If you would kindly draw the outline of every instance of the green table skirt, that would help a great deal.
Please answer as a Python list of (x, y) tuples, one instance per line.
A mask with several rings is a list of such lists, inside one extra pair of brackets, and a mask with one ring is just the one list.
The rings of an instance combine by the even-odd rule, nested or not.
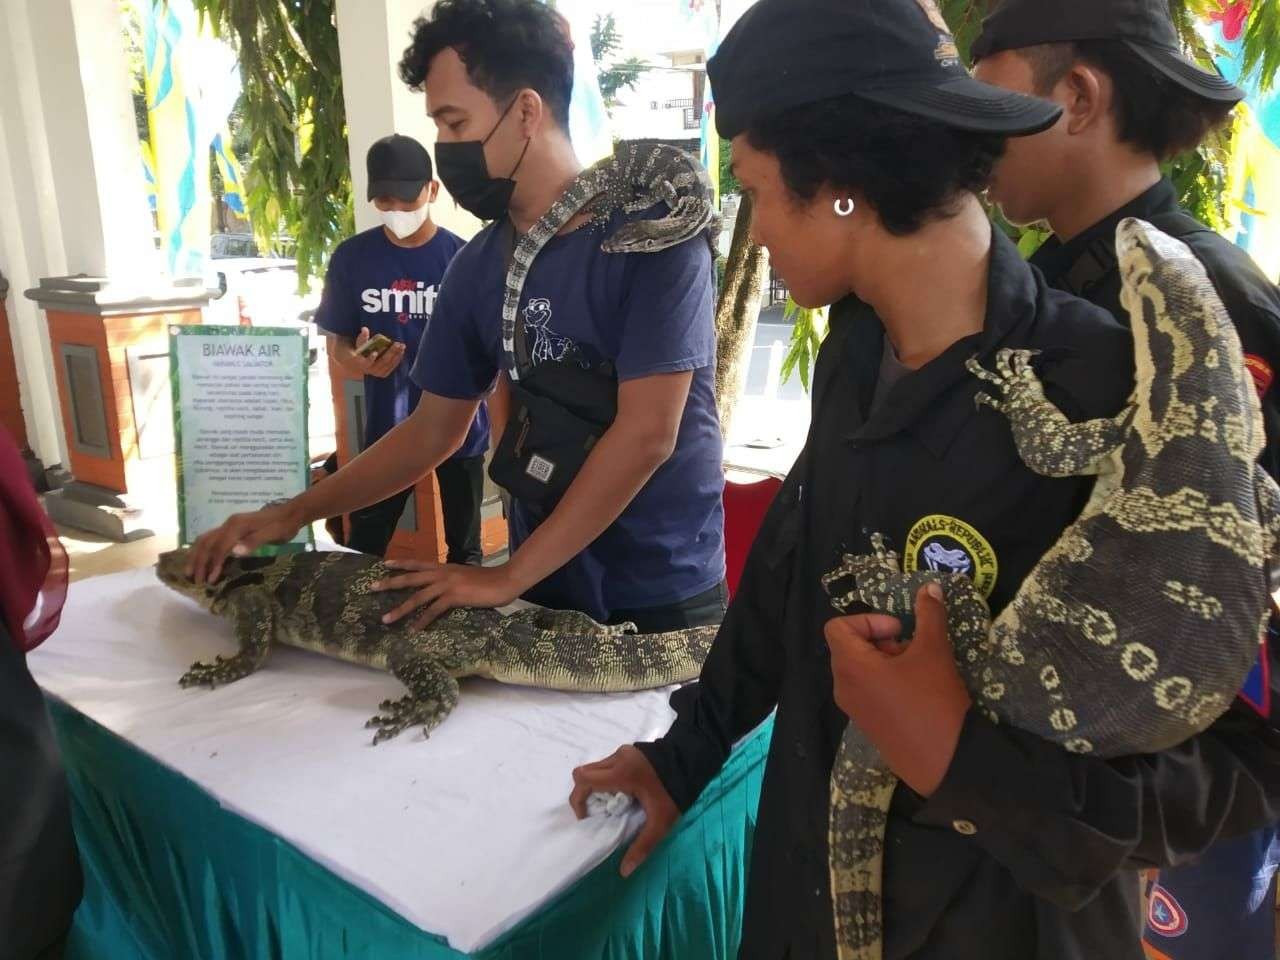
[(771, 720), (748, 737), (672, 834), (628, 881), (618, 877), (621, 849), (558, 898), (487, 947), (469, 955), (454, 950), (440, 937), (424, 932), (274, 834), (229, 811), (189, 779), (154, 760), (66, 704), (51, 698), (50, 706), (67, 767), (86, 890), (69, 943), (69, 960), (459, 960), (710, 960), (735, 957), (739, 942), (745, 885)]

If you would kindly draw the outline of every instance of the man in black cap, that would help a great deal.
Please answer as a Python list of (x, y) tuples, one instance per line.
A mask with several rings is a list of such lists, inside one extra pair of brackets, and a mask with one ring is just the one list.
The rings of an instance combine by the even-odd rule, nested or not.
[(868, 554), (871, 532), (883, 533), (910, 571), (928, 568), (968, 574), (998, 613), (1091, 494), (1090, 478), (1041, 478), (1020, 462), (1005, 421), (975, 411), (976, 384), (964, 362), (1007, 347), (1039, 350), (1046, 390), (1074, 421), (1116, 414), (1133, 388), (1132, 337), (1102, 309), (1049, 288), (990, 221), (978, 199), (1008, 138), (1052, 127), (1061, 112), (1052, 105), (977, 82), (967, 75), (932, 0), (759, 0), (739, 21), (708, 65), (721, 135), (732, 138), (735, 171), (754, 202), (751, 229), (802, 306), (831, 303), (830, 330), (814, 366), (812, 419), (806, 445), (759, 532), (738, 589), (697, 684), (673, 695), (677, 718), (661, 740), (624, 747), (606, 760), (577, 769), (570, 802), (582, 817), (591, 792), (624, 791), (644, 808), (647, 823), (621, 861), (629, 874), (705, 789), (737, 740), (776, 710), (751, 856), (740, 955), (747, 960), (825, 960), (836, 955), (827, 840), (830, 773), (845, 725), (856, 724), (897, 777), (883, 849), (884, 930), (857, 931), (871, 955), (904, 960), (1140, 960), (1137, 869), (1204, 848), (1222, 825), (1268, 816), (1280, 765), (1252, 735), (1221, 728), (1158, 754), (1107, 760), (1075, 754), (973, 711), (947, 639), (941, 603), (920, 591), (911, 643), (894, 645), (885, 619), (837, 615), (821, 582), (845, 553)]
[[(1243, 251), (1181, 210), (1173, 185), (1161, 175), (1160, 164), (1180, 152), (1195, 148), (1210, 131), (1224, 122), (1244, 94), (1215, 71), (1203, 69), (1183, 56), (1165, 0), (1005, 0), (986, 21), (973, 49), (977, 77), (1015, 91), (1047, 97), (1063, 107), (1064, 117), (1049, 131), (1011, 145), (994, 178), (991, 195), (1014, 223), (1047, 221), (1054, 234), (1031, 259), (1052, 285), (1091, 300), (1127, 322), (1119, 300), (1120, 280), (1114, 246), (1115, 227), (1125, 217), (1140, 217), (1184, 241), (1204, 264), (1238, 330), (1263, 407), (1267, 441), (1261, 464), (1280, 478), (1280, 391), (1271, 387), (1280, 357), (1280, 292)], [(1163, 871), (1149, 901), (1145, 942), (1152, 955), (1173, 958), (1271, 958), (1274, 947), (1275, 872), (1280, 850), (1273, 825), (1254, 834), (1223, 840), (1194, 865)], [(1261, 728), (1271, 694), (1265, 678), (1279, 673), (1261, 661), (1232, 712), (1248, 716)], [(1275, 643), (1275, 623), (1267, 640)]]
[(1269, 389), (1280, 360), (1280, 292), (1243, 251), (1182, 211), (1172, 184), (1161, 176), (1160, 163), (1197, 146), (1210, 132), (1224, 123), (1244, 94), (1215, 71), (1205, 70), (1183, 56), (1165, 0), (1005, 0), (986, 21), (973, 47), (976, 77), (997, 86), (1050, 99), (1064, 108), (1063, 118), (1047, 132), (1012, 144), (997, 169), (990, 194), (1013, 223), (1047, 222), (1055, 234), (1031, 259), (1052, 285), (1104, 306), (1125, 323), (1114, 243), (1115, 227), (1128, 216), (1143, 218), (1188, 244), (1205, 266), (1236, 325), (1263, 403), (1268, 443), (1262, 465), (1280, 478), (1280, 392)]
[[(331, 356), (346, 372), (363, 377), (365, 386), (365, 418), (362, 449), (370, 446), (413, 412), (422, 393), (409, 374), (435, 303), (437, 288), (455, 254), (465, 244), (458, 236), (434, 224), (429, 212), (438, 190), (429, 153), (414, 138), (395, 134), (374, 142), (367, 152), (368, 196), (383, 223), (342, 242), (331, 256), (316, 322), (328, 335)], [(489, 441), (487, 410), (482, 402), (461, 447), (436, 468), (449, 563), (476, 564), (481, 562), (480, 511), (483, 492), (483, 460)], [(346, 545), (362, 552), (384, 556), (413, 488), (408, 488), (370, 506), (352, 511)], [(379, 352), (365, 348), (372, 336), (383, 335), (391, 344)]]

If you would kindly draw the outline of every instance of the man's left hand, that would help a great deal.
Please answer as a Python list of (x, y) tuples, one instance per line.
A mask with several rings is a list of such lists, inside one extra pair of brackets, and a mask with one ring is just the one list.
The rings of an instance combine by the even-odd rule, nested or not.
[(928, 584), (916, 596), (916, 631), (910, 643), (901, 643), (902, 623), (893, 617), (874, 613), (834, 618), (826, 623), (825, 634), (830, 649), (835, 702), (876, 746), (892, 771), (919, 794), (929, 797), (941, 783), (952, 760), (971, 700), (956, 665), (948, 634), (942, 590), (937, 584)]
[(437, 563), (413, 560), (387, 560), (386, 565), (394, 570), (406, 572), (375, 582), (371, 588), (375, 591), (417, 589), (407, 600), (381, 618), (385, 624), (395, 623), (420, 608), (425, 608), (411, 624), (412, 629), (424, 628), (450, 609), (457, 607), (499, 607), (514, 601), (522, 591), (512, 580), (506, 566), (486, 567)]

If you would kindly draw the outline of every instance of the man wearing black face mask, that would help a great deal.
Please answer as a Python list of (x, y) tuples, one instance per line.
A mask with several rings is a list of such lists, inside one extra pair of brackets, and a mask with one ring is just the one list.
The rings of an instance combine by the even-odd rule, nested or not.
[(482, 140), (437, 141), (436, 154), (441, 176), (456, 201), (480, 220), (497, 221), (508, 215), (516, 184), (513, 178), (525, 159), (531, 140), (526, 141), (508, 177), (489, 177), (485, 147), (510, 113), (518, 98), (512, 98), (502, 112), (494, 126)]
[[(602, 621), (631, 621), (646, 633), (720, 621), (725, 607), (721, 440), (714, 402), (713, 273), (708, 245), (690, 242), (656, 254), (602, 254), (599, 243), (625, 219), (658, 214), (619, 214), (599, 229), (576, 218), (545, 246), (528, 274), (518, 314), (534, 369), (611, 370), (616, 411), (553, 508), (513, 492), (510, 562), (498, 568), (479, 568), (404, 561), (395, 565), (408, 572), (383, 581), (383, 589), (414, 587), (413, 596), (386, 617), (391, 623), (424, 606), (417, 623), (429, 622), (453, 606), (499, 606), (521, 596), (545, 606), (580, 610)], [(445, 186), (461, 206), (492, 223), (457, 254), (445, 275), (411, 377), (424, 393), (414, 413), (346, 468), (288, 503), (234, 517), (196, 542), (190, 572), (197, 580), (217, 580), (225, 555), (292, 536), (302, 523), (360, 508), (410, 484), (454, 450), (502, 367), (501, 308), (506, 267), (515, 241), (547, 211), (581, 169), (567, 134), (574, 51), (563, 18), (538, 0), (440, 0), (416, 28), (399, 69), (410, 88), (425, 89), (428, 112), (437, 124), (436, 167)]]

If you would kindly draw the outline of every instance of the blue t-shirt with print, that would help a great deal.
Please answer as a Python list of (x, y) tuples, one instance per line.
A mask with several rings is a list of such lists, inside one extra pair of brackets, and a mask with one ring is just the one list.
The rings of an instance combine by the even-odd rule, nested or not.
[[(326, 332), (355, 339), (362, 327), (368, 327), (371, 337), (381, 334), (405, 344), (405, 355), (399, 367), (387, 378), (365, 377), (365, 446), (370, 446), (397, 424), (407, 418), (419, 402), (421, 390), (409, 375), (436, 302), (439, 284), (452, 258), (465, 244), (458, 236), (440, 227), (430, 241), (416, 248), (403, 248), (391, 242), (380, 225), (347, 239), (333, 250), (315, 323)], [(482, 456), (489, 446), (488, 412), (482, 403), (463, 443), (454, 457)]]
[[(632, 216), (618, 214), (604, 227), (585, 227), (550, 240), (534, 261), (525, 282), (520, 309), (533, 361), (574, 357), (591, 364), (611, 360), (621, 382), (659, 373), (694, 372), (674, 451), (610, 527), (584, 551), (525, 595), (526, 600), (548, 606), (580, 610), (602, 620), (612, 611), (677, 603), (712, 588), (724, 578), (722, 445), (713, 389), (715, 342), (713, 319), (714, 279), (709, 248), (700, 239), (654, 254), (604, 254), (600, 241)], [(441, 286), (435, 313), (411, 375), (420, 388), (448, 397), (472, 399), (488, 392), (502, 366), (501, 309), (511, 233), (497, 223), (480, 232), (455, 258)], [(537, 515), (526, 505), (514, 499), (509, 524), (513, 550), (529, 536)]]

